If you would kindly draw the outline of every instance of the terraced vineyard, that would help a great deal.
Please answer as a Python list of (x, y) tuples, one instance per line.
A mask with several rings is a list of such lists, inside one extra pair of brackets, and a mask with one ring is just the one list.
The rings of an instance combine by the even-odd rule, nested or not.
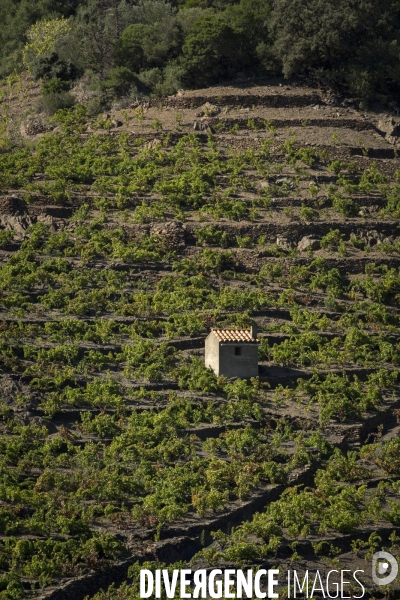
[[(400, 161), (395, 150), (376, 129), (374, 118), (344, 106), (315, 89), (275, 81), (180, 93), (175, 98), (134, 105), (90, 120), (83, 105), (57, 114), (44, 132), (0, 154), (1, 219), (1, 399), (0, 598), (6, 600), (34, 597), (53, 599), (137, 599), (138, 591), (129, 578), (140, 566), (192, 561), (194, 567), (279, 565), (283, 569), (365, 569), (364, 585), (371, 591), (370, 558), (377, 549), (399, 554), (400, 529), (399, 346), (400, 242), (397, 223), (400, 212)], [(259, 377), (249, 381), (218, 378), (204, 367), (204, 341), (211, 327), (247, 327), (256, 322), (261, 340)], [(391, 590), (372, 591), (375, 597), (396, 597), (397, 582)], [(14, 97), (1, 104), (12, 116)]]

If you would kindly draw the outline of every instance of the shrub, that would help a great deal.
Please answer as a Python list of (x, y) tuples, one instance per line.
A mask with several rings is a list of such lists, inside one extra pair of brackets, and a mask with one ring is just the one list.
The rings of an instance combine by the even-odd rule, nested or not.
[(119, 95), (125, 95), (125, 94), (137, 92), (137, 86), (138, 80), (134, 73), (127, 67), (123, 66), (119, 66), (112, 69), (109, 73), (107, 79), (103, 83), (103, 88), (113, 90)]
[[(54, 55), (54, 48), (57, 41), (62, 35), (68, 33), (71, 29), (69, 22), (63, 19), (55, 19), (51, 20), (39, 20), (30, 27), (26, 33), (27, 42), (23, 51), (23, 61), (25, 66), (29, 68), (33, 66), (37, 60), (45, 57)], [(51, 61), (55, 63), (58, 57)], [(41, 78), (43, 75), (39, 75)]]
[(356, 216), (359, 211), (359, 205), (355, 201), (338, 196), (333, 199), (332, 205), (333, 209), (341, 214), (346, 217), (352, 216)]
[(318, 217), (318, 211), (310, 207), (308, 207), (304, 205), (302, 205), (299, 215), (301, 220), (310, 221), (311, 221)]
[(2, 248), (8, 244), (14, 238), (15, 232), (10, 230), (4, 230), (0, 231), (0, 248)]
[(343, 241), (344, 235), (340, 233), (340, 232), (337, 228), (336, 230), (332, 230), (322, 237), (321, 242), (321, 247), (324, 249), (333, 249), (338, 248)]
[(111, 101), (108, 97), (109, 93), (108, 95), (106, 92), (94, 97), (89, 100), (86, 106), (87, 115), (90, 117), (94, 117), (101, 113), (102, 113), (110, 109), (111, 105)]
[(37, 109), (46, 113), (51, 116), (61, 109), (67, 109), (72, 107), (75, 103), (75, 99), (70, 93), (66, 92), (51, 92), (40, 98), (37, 104)]
[(207, 369), (201, 359), (192, 356), (190, 363), (181, 367), (179, 371), (179, 377), (178, 382), (180, 388), (187, 389), (191, 391), (216, 392), (220, 390), (216, 376), (211, 369)]
[(196, 230), (197, 242), (198, 245), (212, 245), (226, 247), (229, 245), (229, 237), (227, 232), (221, 230), (211, 225), (200, 228)]
[(65, 81), (73, 80), (77, 77), (78, 72), (74, 64), (70, 61), (61, 60), (56, 52), (52, 52), (47, 54), (39, 56), (33, 63), (31, 68), (33, 76), (36, 80), (40, 79), (49, 80), (56, 78)]
[(69, 90), (70, 86), (69, 82), (63, 80), (58, 78), (52, 78), (51, 80), (43, 84), (41, 90), (42, 96), (46, 96), (50, 94), (58, 94)]

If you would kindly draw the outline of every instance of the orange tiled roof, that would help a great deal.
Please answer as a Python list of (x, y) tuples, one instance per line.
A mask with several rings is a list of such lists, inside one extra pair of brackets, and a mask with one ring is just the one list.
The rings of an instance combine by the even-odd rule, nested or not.
[(220, 342), (229, 342), (238, 343), (236, 342), (245, 343), (260, 343), (259, 339), (252, 337), (250, 329), (224, 329), (212, 328), (211, 332), (212, 331)]

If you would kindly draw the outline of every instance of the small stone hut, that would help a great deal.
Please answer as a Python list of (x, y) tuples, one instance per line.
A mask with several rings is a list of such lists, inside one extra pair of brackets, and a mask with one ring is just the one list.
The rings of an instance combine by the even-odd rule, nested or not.
[(223, 375), (229, 378), (231, 377), (248, 378), (258, 376), (258, 346), (260, 342), (257, 338), (257, 332), (255, 326), (248, 329), (224, 329), (212, 328), (205, 342), (205, 366), (211, 368), (217, 376)]

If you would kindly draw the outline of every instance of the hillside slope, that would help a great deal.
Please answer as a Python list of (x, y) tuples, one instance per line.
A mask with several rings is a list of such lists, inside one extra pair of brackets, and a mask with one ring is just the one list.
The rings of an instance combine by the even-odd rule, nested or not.
[[(4, 598), (42, 597), (79, 599), (124, 579), (134, 561), (158, 560), (165, 564), (190, 559), (203, 548), (194, 564), (273, 564), (368, 570), (371, 550), (382, 545), (398, 554), (400, 453), (398, 415), (400, 400), (397, 378), (399, 359), (399, 266), (400, 162), (396, 150), (378, 130), (377, 121), (308, 86), (272, 80), (183, 92), (163, 100), (128, 106), (90, 120), (83, 106), (57, 114), (53, 122), (20, 115), (34, 100), (34, 87), (17, 91), (1, 102), (10, 133), (24, 136), (18, 146), (0, 153), (1, 367), (1, 430), (2, 482), (0, 517), (2, 587)], [(261, 338), (259, 378), (248, 382), (218, 379), (203, 367), (204, 341), (212, 325), (245, 327), (257, 322)], [(235, 532), (212, 543), (211, 532), (229, 531)], [(135, 598), (136, 590), (126, 590), (121, 597)]]

